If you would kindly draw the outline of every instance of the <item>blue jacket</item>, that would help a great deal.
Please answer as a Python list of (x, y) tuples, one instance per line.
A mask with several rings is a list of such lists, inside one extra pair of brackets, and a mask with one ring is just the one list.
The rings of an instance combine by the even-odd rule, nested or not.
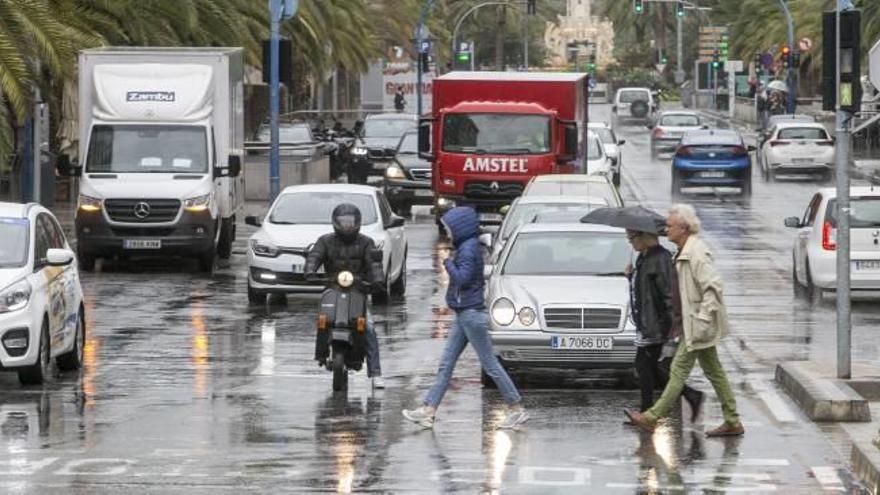
[(455, 257), (444, 260), (444, 265), (449, 275), (449, 283), (446, 296), (447, 307), (457, 311), (469, 309), (485, 309), (484, 290), (485, 283), (483, 274), (484, 264), (482, 250), (479, 241), (479, 218), (474, 209), (467, 207), (457, 207), (452, 209), (440, 219), (451, 237), (455, 251)]

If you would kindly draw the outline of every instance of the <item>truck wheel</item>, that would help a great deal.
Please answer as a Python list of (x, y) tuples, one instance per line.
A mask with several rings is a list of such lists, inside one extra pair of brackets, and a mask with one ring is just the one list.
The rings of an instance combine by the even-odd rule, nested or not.
[(225, 218), (220, 221), (220, 228), (219, 239), (217, 249), (217, 255), (222, 259), (230, 259), (234, 237), (235, 217), (233, 216), (229, 218)]
[(392, 285), (391, 290), (392, 295), (397, 296), (403, 296), (406, 291), (406, 255), (405, 255), (403, 264), (401, 268), (401, 273)]
[(211, 248), (211, 249), (202, 254), (198, 259), (200, 271), (205, 272), (209, 274), (213, 272), (215, 259), (216, 255), (216, 248)]
[(69, 352), (58, 356), (56, 363), (59, 369), (63, 371), (71, 371), (79, 369), (82, 365), (84, 360), (85, 330), (84, 313), (81, 307), (77, 316), (76, 331), (73, 346)]
[(21, 369), (18, 373), (19, 381), (24, 385), (40, 385), (48, 378), (50, 367), (50, 349), (48, 321), (44, 319), (41, 331), (37, 361), (32, 365)]
[(83, 271), (88, 272), (92, 272), (95, 270), (96, 258), (95, 256), (85, 251), (82, 247), (78, 247), (77, 252), (78, 268)]

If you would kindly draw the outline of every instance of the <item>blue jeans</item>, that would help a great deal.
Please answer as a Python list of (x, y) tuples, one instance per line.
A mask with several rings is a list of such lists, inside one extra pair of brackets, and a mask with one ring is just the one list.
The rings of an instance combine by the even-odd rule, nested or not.
[(498, 360), (494, 353), (489, 334), (489, 316), (485, 310), (468, 309), (458, 313), (442, 355), (437, 375), (433, 384), (424, 399), (425, 405), (437, 408), (442, 400), (448, 388), (450, 380), (459, 357), (469, 342), (477, 354), (483, 369), (487, 375), (491, 377), (497, 386), (505, 402), (512, 405), (521, 402), (521, 397), (511, 379)]
[(381, 370), (379, 348), (377, 337), (375, 332), (373, 320), (369, 311), (367, 313), (367, 321), (365, 347), (367, 366), (367, 371), (368, 377), (381, 377), (382, 373)]

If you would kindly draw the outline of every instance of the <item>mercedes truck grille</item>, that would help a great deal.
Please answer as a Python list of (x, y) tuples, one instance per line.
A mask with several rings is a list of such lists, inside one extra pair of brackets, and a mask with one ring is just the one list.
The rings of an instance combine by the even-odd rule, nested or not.
[(108, 199), (103, 202), (108, 215), (111, 221), (129, 223), (161, 223), (174, 221), (177, 216), (181, 205), (180, 200), (172, 199)]

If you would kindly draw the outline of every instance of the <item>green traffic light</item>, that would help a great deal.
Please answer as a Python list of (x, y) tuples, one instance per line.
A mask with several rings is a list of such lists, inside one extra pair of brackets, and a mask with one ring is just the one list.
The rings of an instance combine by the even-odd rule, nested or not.
[(458, 54), (457, 59), (458, 61), (463, 62), (468, 62), (470, 59), (470, 53), (464, 52)]

